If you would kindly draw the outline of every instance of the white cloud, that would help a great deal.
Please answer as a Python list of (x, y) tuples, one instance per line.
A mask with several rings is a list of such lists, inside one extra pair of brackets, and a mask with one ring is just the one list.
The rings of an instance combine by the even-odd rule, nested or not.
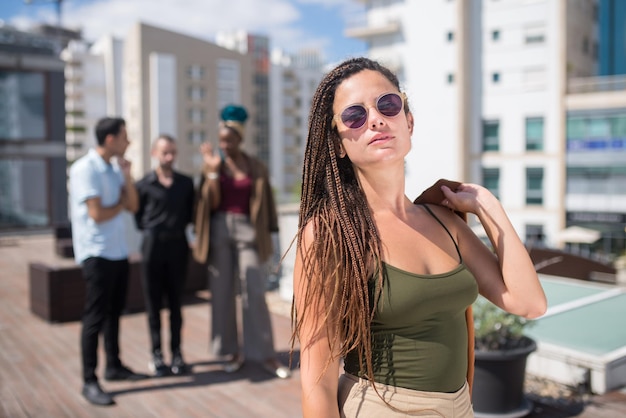
[(230, 0), (226, 2), (219, 0), (97, 0), (93, 2), (68, 8), (65, 12), (65, 22), (69, 25), (82, 25), (86, 37), (93, 37), (112, 32), (119, 36), (124, 36), (132, 25), (138, 21), (204, 38), (212, 38), (216, 31), (245, 28), (251, 32), (273, 35), (272, 30), (287, 25), (298, 18), (298, 11), (286, 0)]
[[(141, 21), (148, 24), (210, 41), (214, 40), (215, 33), (221, 30), (245, 30), (251, 33), (269, 36), (272, 48), (281, 48), (289, 52), (317, 48), (326, 56), (343, 55), (344, 39), (338, 38), (336, 26), (338, 21), (348, 22), (363, 11), (363, 4), (349, 0), (138, 0), (63, 0), (63, 25), (70, 28), (82, 29), (83, 35), (89, 40), (95, 40), (103, 35), (110, 34), (123, 38), (137, 21)], [(39, 22), (56, 23), (57, 17), (52, 3), (43, 6), (43, 0), (35, 7), (30, 7), (28, 16), (13, 16), (10, 23), (22, 29)], [(326, 12), (331, 19), (302, 15), (312, 6), (322, 10), (322, 17)]]
[[(296, 23), (301, 18), (300, 13), (291, 0), (137, 0), (101, 0), (74, 2), (70, 0), (63, 4), (63, 24), (67, 27), (81, 29), (87, 39), (94, 40), (103, 35), (110, 34), (120, 37), (125, 37), (132, 26), (139, 21), (166, 29), (209, 40), (213, 39), (216, 32), (222, 30), (244, 29), (252, 33), (270, 36), (272, 46), (294, 51), (305, 45), (324, 45), (323, 41), (309, 39)], [(43, 21), (56, 23), (56, 15), (53, 8), (38, 8), (35, 18), (21, 16), (13, 18), (11, 23), (21, 28)]]

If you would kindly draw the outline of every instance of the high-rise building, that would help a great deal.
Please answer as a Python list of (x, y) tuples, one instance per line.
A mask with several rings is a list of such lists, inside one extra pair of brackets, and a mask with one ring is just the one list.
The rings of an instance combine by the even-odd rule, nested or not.
[(71, 163), (85, 154), (88, 150), (96, 145), (94, 126), (100, 118), (107, 116), (122, 116), (122, 41), (109, 36), (104, 36), (93, 44), (83, 40), (71, 40), (61, 54), (61, 58), (65, 62), (66, 120), (67, 161)]
[(626, 3), (622, 0), (599, 0), (599, 48), (598, 52), (599, 66), (598, 74), (602, 76), (613, 75), (626, 74)]
[(271, 123), (270, 138), (270, 172), (273, 186), (276, 192), (278, 202), (298, 201), (301, 187), (303, 157), (308, 130), (308, 119), (312, 97), (323, 75), (322, 60), (317, 50), (303, 51), (296, 54), (289, 54), (276, 49), (272, 54), (272, 65), (270, 73), (270, 119)]
[(566, 191), (565, 102), (568, 77), (587, 77), (595, 74), (597, 64), (594, 49), (597, 42), (595, 12), (597, 5), (595, 0), (477, 0), (421, 2), (404, 0), (391, 2), (367, 1), (367, 24), (348, 28), (346, 34), (368, 41), (369, 56), (385, 63), (397, 72), (408, 94), (410, 107), (415, 117), (413, 148), (407, 159), (407, 194), (413, 197), (439, 177), (445, 177), (484, 184), (497, 195), (506, 208), (519, 235), (529, 243), (559, 245), (557, 234), (566, 224), (565, 195)]
[(610, 259), (617, 254), (623, 254), (626, 249), (626, 75), (571, 79), (568, 83), (567, 95), (565, 99), (566, 113), (566, 185), (565, 204), (566, 226), (578, 226), (601, 232), (602, 239), (595, 244), (595, 254)]
[[(178, 169), (193, 176), (201, 171), (202, 159), (198, 149), (201, 142), (210, 141), (216, 144), (220, 109), (227, 104), (235, 103), (245, 106), (249, 112), (251, 122), (257, 118), (257, 107), (253, 100), (253, 61), (250, 57), (207, 41), (162, 29), (139, 22), (132, 29), (124, 41), (123, 79), (124, 109), (123, 114), (126, 120), (130, 143), (127, 155), (132, 160), (133, 174), (137, 179), (151, 169), (150, 147), (153, 140), (161, 133), (171, 134), (178, 139)], [(253, 139), (256, 135), (255, 124), (247, 122), (246, 135)], [(244, 140), (243, 148), (256, 154), (255, 144)]]
[(219, 32), (216, 36), (216, 42), (219, 46), (236, 51), (250, 57), (252, 61), (252, 69), (253, 100), (256, 111), (254, 118), (248, 119), (247, 126), (254, 125), (254, 135), (250, 135), (247, 139), (253, 142), (256, 157), (269, 166), (270, 162), (270, 90), (269, 82), (270, 74), (270, 42), (268, 36), (254, 35), (242, 30)]
[(58, 45), (44, 36), (20, 31), (6, 26), (0, 26), (0, 231), (36, 228), (48, 228), (68, 223), (66, 177), (64, 89), (63, 62), (57, 57)]

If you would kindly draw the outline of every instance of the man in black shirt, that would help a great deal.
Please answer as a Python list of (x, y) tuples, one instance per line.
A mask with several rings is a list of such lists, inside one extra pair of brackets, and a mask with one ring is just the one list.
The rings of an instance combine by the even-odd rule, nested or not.
[[(194, 202), (194, 186), (191, 178), (176, 171), (173, 168), (177, 153), (176, 141), (168, 135), (161, 135), (154, 142), (152, 148), (152, 156), (158, 163), (157, 168), (142, 178), (136, 185), (139, 198), (139, 208), (135, 215), (136, 226), (143, 232), (142, 249), (142, 282), (146, 304), (152, 349), (152, 357), (149, 366), (157, 377), (167, 375), (170, 371), (175, 374), (181, 374), (188, 371), (188, 366), (184, 363), (181, 351), (181, 329), (182, 325), (181, 298), (187, 271), (189, 248), (185, 232), (187, 225), (191, 222)], [(161, 343), (161, 325), (160, 314), (164, 293), (167, 298), (170, 314), (170, 332), (171, 364), (169, 368), (165, 365)]]

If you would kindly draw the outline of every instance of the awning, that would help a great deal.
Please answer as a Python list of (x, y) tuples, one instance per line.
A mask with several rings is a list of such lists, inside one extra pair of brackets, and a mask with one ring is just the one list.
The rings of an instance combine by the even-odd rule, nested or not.
[(585, 228), (578, 226), (571, 226), (559, 232), (556, 237), (558, 241), (566, 243), (584, 243), (589, 244), (593, 243), (597, 241), (601, 238), (601, 232), (593, 229)]

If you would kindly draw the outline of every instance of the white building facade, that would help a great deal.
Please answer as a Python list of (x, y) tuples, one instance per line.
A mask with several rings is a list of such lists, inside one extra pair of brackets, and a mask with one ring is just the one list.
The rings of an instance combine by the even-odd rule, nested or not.
[(122, 95), (121, 88), (123, 42), (110, 36), (105, 36), (92, 45), (83, 40), (72, 40), (61, 53), (61, 58), (65, 62), (66, 122), (66, 130), (67, 158), (68, 162), (72, 162), (84, 155), (88, 149), (94, 147), (96, 143), (94, 128), (99, 119), (106, 116), (120, 116), (122, 112)]
[(516, 231), (525, 242), (558, 246), (557, 233), (565, 227), (566, 154), (565, 141), (565, 88), (568, 75), (591, 76), (595, 68), (596, 25), (596, 2), (592, 0), (466, 0), (424, 2), (395, 0), (391, 1), (366, 1), (367, 19), (365, 25), (356, 23), (346, 31), (347, 35), (367, 40), (369, 47), (369, 56), (386, 64), (396, 71), (407, 94), (416, 122), (413, 138), (413, 149), (407, 158), (407, 194), (412, 197), (441, 177), (484, 184), (498, 196), (510, 216)]
[(298, 201), (301, 187), (302, 169), (305, 146), (308, 132), (308, 119), (313, 96), (323, 74), (322, 63), (319, 53), (315, 51), (303, 52), (292, 56), (276, 49), (272, 55), (272, 65), (270, 73), (270, 162), (270, 173), (277, 200), (282, 203)]

